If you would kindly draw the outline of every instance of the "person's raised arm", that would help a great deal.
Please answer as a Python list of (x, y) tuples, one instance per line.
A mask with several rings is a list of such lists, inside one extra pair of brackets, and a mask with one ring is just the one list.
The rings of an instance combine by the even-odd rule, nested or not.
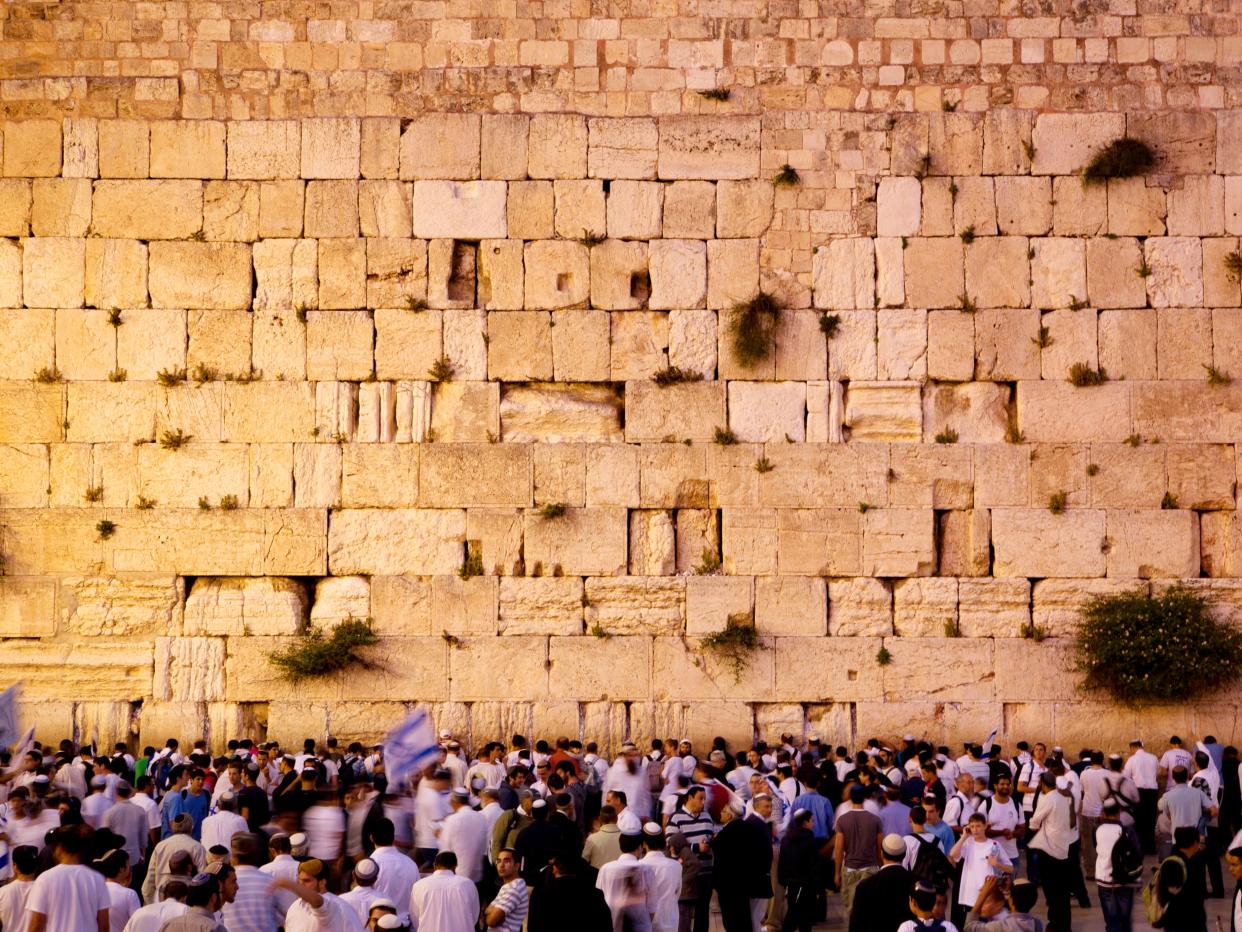
[(316, 892), (309, 890), (295, 879), (287, 877), (277, 877), (268, 885), (268, 891), (273, 892), (282, 889), (292, 892), (300, 899), (305, 902), (313, 909), (317, 910), (321, 908), (325, 901), (324, 896)]

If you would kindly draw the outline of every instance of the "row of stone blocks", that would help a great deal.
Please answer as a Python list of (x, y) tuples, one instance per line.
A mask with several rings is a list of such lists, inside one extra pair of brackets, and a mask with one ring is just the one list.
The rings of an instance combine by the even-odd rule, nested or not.
[[(77, 119), (12, 121), (4, 126), (2, 170), (4, 176), (33, 177), (308, 179), (375, 178), (524, 179), (606, 178), (728, 179), (757, 177), (761, 169), (761, 118), (745, 114), (614, 118), (563, 113), (515, 114), (424, 113), (415, 117), (211, 121)], [(1181, 174), (1242, 174), (1242, 111), (1228, 109), (1036, 115), (1022, 110), (997, 108), (986, 113), (901, 114), (890, 124), (893, 174), (913, 174), (919, 167), (941, 175), (1078, 174), (1096, 149), (1126, 134), (1144, 139), (1159, 153), (1158, 171)]]

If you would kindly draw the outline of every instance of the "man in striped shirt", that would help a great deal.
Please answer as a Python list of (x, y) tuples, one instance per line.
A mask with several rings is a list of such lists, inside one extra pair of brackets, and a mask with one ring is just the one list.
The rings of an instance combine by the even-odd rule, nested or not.
[(500, 932), (520, 932), (527, 915), (529, 907), (529, 893), (526, 885), (520, 876), (515, 852), (510, 848), (502, 848), (495, 859), (495, 866), (503, 885), (498, 893), (486, 910), (485, 917), (487, 927), (500, 930)]
[(668, 820), (666, 833), (669, 837), (680, 835), (690, 844), (685, 857), (697, 855), (699, 868), (697, 875), (697, 897), (694, 907), (694, 932), (707, 932), (710, 902), (713, 887), (712, 878), (713, 856), (710, 846), (718, 828), (706, 808), (706, 796), (704, 787), (695, 785), (687, 790), (682, 806)]

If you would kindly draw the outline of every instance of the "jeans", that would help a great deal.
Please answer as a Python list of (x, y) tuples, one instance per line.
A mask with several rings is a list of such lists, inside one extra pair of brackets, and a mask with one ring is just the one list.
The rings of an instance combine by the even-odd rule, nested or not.
[(1098, 891), (1105, 922), (1105, 932), (1131, 932), (1132, 924), (1131, 917), (1133, 902), (1134, 888), (1129, 886), (1109, 887), (1099, 885)]

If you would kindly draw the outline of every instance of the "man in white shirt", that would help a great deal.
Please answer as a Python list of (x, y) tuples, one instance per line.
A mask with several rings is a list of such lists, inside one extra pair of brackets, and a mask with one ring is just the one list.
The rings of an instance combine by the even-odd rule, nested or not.
[(410, 897), (411, 923), (421, 932), (455, 932), (474, 929), (478, 921), (480, 909), (478, 893), (474, 882), (455, 873), (458, 860), (454, 852), (443, 848), (434, 858), (432, 874), (414, 884)]
[(12, 881), (0, 887), (0, 929), (24, 929), (27, 900), (39, 870), (39, 851), (32, 846), (21, 846), (10, 851), (16, 876)]
[(448, 770), (436, 770), (431, 776), (422, 778), (415, 795), (415, 818), (414, 823), (415, 845), (420, 863), (427, 864), (434, 858), (434, 854), (440, 846), (438, 837), (443, 820), (449, 813), (447, 798), (449, 788), (450, 776)]
[(1157, 803), (1159, 795), (1159, 759), (1145, 749), (1141, 739), (1135, 739), (1130, 742), (1131, 755), (1127, 760), (1123, 769), (1124, 775), (1130, 779), (1138, 789), (1139, 801), (1135, 816), (1136, 828), (1145, 854), (1154, 854), (1156, 850), (1154, 832), (1157, 815)]
[(1002, 774), (997, 777), (992, 796), (982, 801), (978, 811), (984, 815), (987, 821), (986, 836), (995, 840), (1011, 863), (1017, 865), (1019, 856), (1018, 840), (1024, 835), (1024, 820), (1020, 807), (1011, 795), (1012, 780), (1008, 775)]
[(626, 793), (621, 790), (610, 790), (605, 796), (605, 804), (612, 806), (616, 813), (616, 823), (620, 832), (626, 835), (639, 835), (642, 831), (642, 820), (639, 815), (628, 807), (628, 799)]
[(975, 811), (976, 803), (974, 792), (974, 777), (968, 773), (963, 772), (958, 775), (955, 785), (957, 790), (946, 800), (943, 821), (950, 826), (959, 838), (964, 833), (970, 816)]
[(487, 836), (490, 840), (495, 824), (505, 812), (499, 803), (497, 791), (492, 787), (484, 790), (478, 795), (481, 807), (480, 813), (485, 819), (487, 826)]
[(201, 827), (201, 844), (208, 850), (217, 845), (229, 848), (234, 834), (249, 832), (246, 820), (236, 813), (236, 795), (227, 792), (218, 798), (219, 811), (203, 820)]
[[(277, 833), (270, 838), (268, 844), (269, 861), (258, 869), (271, 878), (284, 878), (296, 881), (297, 875), (298, 861), (292, 857), (290, 836), (283, 833)], [(277, 907), (283, 917), (298, 897), (286, 889), (278, 889), (275, 893)]]
[(398, 919), (404, 924), (409, 924), (410, 897), (412, 888), (419, 878), (419, 869), (412, 859), (394, 846), (394, 827), (389, 819), (379, 819), (376, 823), (372, 836), (376, 846), (370, 857), (379, 868), (379, 875), (375, 883), (376, 890), (381, 897), (389, 899), (396, 905)]
[(271, 882), (269, 889), (273, 892), (283, 889), (295, 894), (298, 899), (290, 908), (285, 918), (285, 932), (363, 932), (363, 926), (354, 911), (338, 897), (327, 892), (328, 866), (316, 858), (300, 863), (296, 881), (278, 877)]
[(81, 804), (81, 813), (84, 821), (93, 829), (99, 829), (103, 816), (114, 803), (107, 795), (107, 782), (103, 777), (95, 776), (90, 780), (90, 794)]
[(1094, 871), (1096, 858), (1095, 841), (1095, 831), (1099, 824), (1100, 814), (1104, 801), (1111, 793), (1111, 787), (1108, 781), (1108, 772), (1104, 767), (1104, 756), (1102, 751), (1096, 750), (1090, 754), (1090, 766), (1083, 771), (1080, 777), (1081, 790), (1080, 817), (1081, 859), (1085, 880), (1090, 881), (1095, 879)]
[(380, 871), (374, 861), (368, 858), (358, 860), (353, 871), (355, 887), (341, 895), (341, 899), (353, 909), (363, 924), (367, 923), (372, 905), (375, 901), (383, 899), (375, 889), (374, 884)]
[(1046, 768), (1047, 749), (1045, 743), (1039, 742), (1033, 746), (1031, 753), (1022, 762), (1017, 774), (1016, 785), (1017, 790), (1022, 796), (1022, 806), (1025, 817), (1028, 821), (1034, 810), (1039, 788), (1039, 779)]
[(487, 817), (469, 807), (469, 792), (459, 787), (450, 794), (451, 814), (444, 820), (440, 836), (440, 852), (452, 851), (456, 856), (455, 869), (459, 870), (459, 875), (475, 884), (482, 882), (484, 875), (484, 860), (489, 849), (490, 836)]
[(80, 824), (59, 828), (52, 844), (57, 865), (41, 874), (32, 886), (26, 905), (29, 921), (28, 932), (109, 932), (109, 911), (111, 903), (103, 875), (82, 863), (90, 832), (87, 826)]
[(615, 861), (609, 862), (599, 869), (595, 886), (602, 892), (613, 917), (614, 929), (647, 927), (656, 911), (657, 904), (649, 872), (636, 856), (642, 846), (642, 836), (621, 834), (620, 838), (621, 856)]
[(679, 921), (678, 903), (682, 884), (682, 867), (679, 861), (669, 858), (665, 853), (665, 838), (658, 824), (651, 822), (644, 824), (643, 839), (644, 855), (640, 863), (648, 871), (653, 906), (652, 927), (653, 932), (677, 932)]
[(1169, 747), (1159, 760), (1159, 777), (1165, 783), (1164, 788), (1166, 792), (1174, 786), (1172, 773), (1175, 767), (1181, 766), (1190, 772), (1192, 761), (1192, 754), (1182, 746), (1182, 739), (1174, 734), (1169, 740)]

